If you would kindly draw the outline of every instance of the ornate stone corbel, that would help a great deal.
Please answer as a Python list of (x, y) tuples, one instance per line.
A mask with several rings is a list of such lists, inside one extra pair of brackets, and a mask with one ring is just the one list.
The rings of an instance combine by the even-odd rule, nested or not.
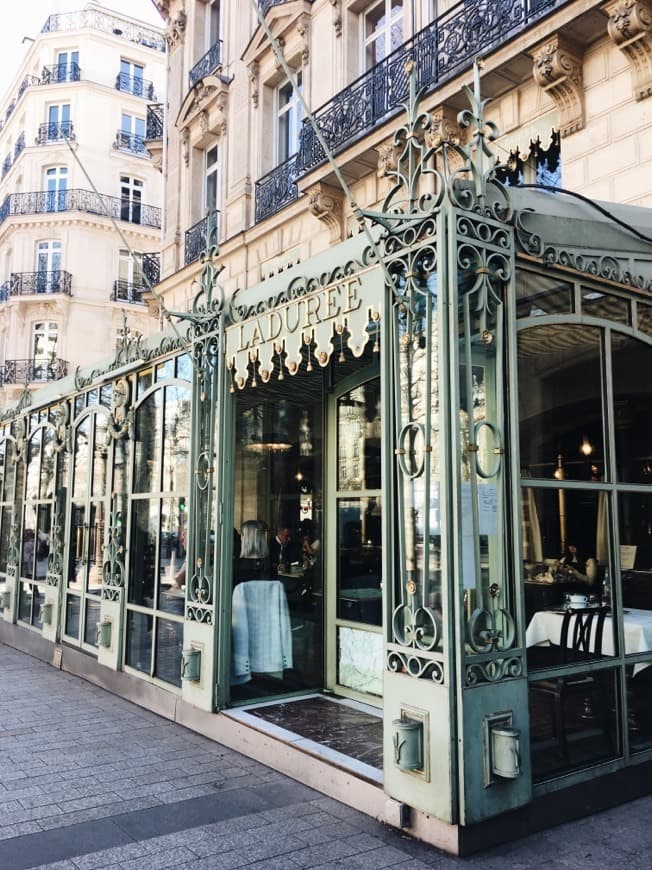
[(446, 105), (441, 105), (429, 112), (431, 123), (429, 129), (425, 133), (425, 142), (428, 147), (437, 147), (443, 142), (450, 143), (456, 145), (460, 143), (462, 136), (462, 131), (457, 119), (458, 114), (456, 110)]
[(258, 62), (253, 62), (249, 68), (249, 84), (251, 100), (254, 108), (258, 108), (259, 94), (259, 74), (260, 70)]
[(209, 128), (209, 120), (208, 113), (204, 108), (199, 114), (199, 123), (200, 129), (202, 133), (206, 133)]
[(310, 15), (304, 13), (297, 18), (296, 27), (298, 33), (301, 38), (301, 50), (302, 62), (305, 66), (309, 63), (310, 53), (310, 26), (311, 20)]
[(171, 19), (166, 29), (165, 35), (165, 39), (169, 49), (171, 51), (183, 43), (185, 37), (186, 21), (186, 14), (184, 9), (181, 9), (175, 18)]
[(648, 0), (612, 0), (602, 8), (609, 15), (608, 33), (614, 43), (626, 56), (632, 69), (635, 99), (639, 101), (652, 95), (652, 2)]
[(397, 171), (397, 147), (390, 141), (381, 144), (378, 148), (378, 153), (377, 174), (378, 178), (384, 178), (391, 172)]
[[(284, 55), (285, 41), (284, 37), (280, 36), (277, 39), (277, 44), (279, 48), (281, 54)], [(275, 65), (277, 70), (281, 70), (282, 68), (281, 64), (279, 60), (275, 54)]]
[(189, 135), (189, 130), (186, 126), (181, 132), (181, 136), (182, 152), (183, 161), (186, 167), (189, 165), (190, 152), (189, 143), (190, 133)]
[(336, 37), (341, 37), (342, 31), (342, 19), (341, 0), (330, 0), (333, 9), (332, 18), (333, 25)]
[(533, 75), (536, 82), (556, 102), (560, 115), (560, 133), (563, 138), (585, 127), (584, 103), (584, 92), (581, 51), (574, 43), (557, 33), (541, 43), (529, 52), (534, 61), (533, 68)]
[(307, 191), (309, 199), (309, 209), (312, 214), (327, 225), (331, 234), (331, 242), (340, 241), (343, 237), (344, 226), (343, 213), (343, 204), (344, 198), (341, 191), (322, 183), (318, 183)]
[(217, 136), (225, 136), (227, 125), (227, 116), (226, 109), (227, 95), (225, 92), (221, 92), (216, 96), (215, 103), (215, 116), (214, 131)]

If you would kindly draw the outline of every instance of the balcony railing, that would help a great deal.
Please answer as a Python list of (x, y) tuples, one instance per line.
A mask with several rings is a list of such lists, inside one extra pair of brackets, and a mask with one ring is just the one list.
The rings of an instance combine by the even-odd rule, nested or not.
[(299, 163), (299, 155), (295, 154), (281, 164), (268, 174), (257, 181), (255, 191), (255, 221), (259, 222), (269, 215), (274, 213), (284, 206), (296, 200), (298, 196), (298, 191), (296, 183), (297, 178), (300, 174)]
[(42, 294), (53, 294), (60, 293), (70, 296), (72, 276), (69, 272), (62, 270), (11, 273), (9, 292), (11, 296), (18, 296)]
[(2, 164), (2, 178), (4, 179), (12, 165), (12, 160), (9, 154), (4, 160)]
[(147, 106), (146, 123), (146, 134), (145, 138), (148, 140), (160, 140), (163, 138), (164, 122), (164, 103), (152, 103)]
[(41, 145), (57, 141), (74, 140), (74, 136), (73, 125), (71, 121), (63, 122), (48, 122), (44, 123), (39, 126), (38, 135), (35, 143)]
[(14, 150), (14, 161), (16, 160), (25, 148), (25, 133), (22, 131), (15, 143)]
[(39, 84), (43, 85), (77, 81), (79, 81), (81, 76), (81, 71), (79, 65), (75, 62), (51, 65), (43, 67), (41, 77)]
[(17, 101), (15, 97), (9, 104), (6, 110), (5, 117), (5, 122), (7, 121), (12, 114), (15, 108)]
[(142, 296), (146, 289), (143, 285), (138, 285), (131, 282), (120, 280), (115, 280), (113, 286), (113, 291), (111, 297), (112, 301), (132, 303), (143, 303)]
[(153, 82), (138, 76), (134, 76), (120, 72), (116, 77), (115, 86), (116, 90), (145, 98), (151, 101), (156, 100)]
[(4, 365), (0, 367), (0, 385), (42, 382), (57, 380), (66, 376), (68, 369), (68, 362), (58, 358), (54, 358), (49, 361), (29, 359), (6, 360)]
[(195, 65), (191, 70), (189, 74), (189, 86), (192, 87), (200, 80), (215, 70), (220, 66), (222, 51), (222, 40), (217, 40), (206, 53)]
[[(498, 3), (485, 0), (469, 3), (464, 0), (442, 14), (363, 75), (314, 112), (316, 122), (331, 151), (337, 153), (368, 133), (378, 124), (386, 121), (402, 110), (408, 95), (408, 79), (404, 66), (408, 60), (414, 60), (417, 74), (417, 89), (431, 90), (470, 66), (476, 57), (486, 55), (498, 45), (513, 37), (555, 8), (566, 4), (569, 0), (510, 0)], [(262, 220), (297, 198), (297, 186), (289, 183), (288, 165), (290, 159), (256, 182), (256, 220)], [(307, 119), (303, 123), (294, 179), (323, 163), (327, 157)]]
[(26, 75), (21, 82), (17, 94), (17, 100), (21, 97), (24, 92), (29, 86), (40, 85), (41, 81), (37, 76), (31, 75)]
[(215, 228), (217, 234), (217, 229), (219, 217), (219, 211), (213, 210), (185, 232), (184, 257), (185, 266), (196, 260), (197, 260), (202, 250), (206, 249), (208, 237), (209, 221), (211, 229)]
[(161, 212), (160, 208), (147, 205), (133, 199), (108, 196), (81, 189), (72, 189), (57, 192), (45, 191), (9, 194), (0, 207), (0, 223), (10, 216), (26, 215), (64, 211), (79, 211), (104, 216), (108, 214), (115, 219), (157, 228), (161, 227)]
[(149, 154), (145, 145), (145, 139), (141, 136), (124, 131), (118, 130), (112, 147), (117, 150), (148, 157)]
[(118, 16), (103, 12), (98, 9), (87, 8), (81, 11), (61, 13), (50, 15), (43, 26), (41, 32), (55, 32), (85, 28), (90, 28), (122, 37), (130, 41), (164, 52), (166, 45), (164, 37), (161, 33), (138, 24), (133, 23)]
[(153, 286), (160, 283), (160, 255), (157, 253), (149, 253), (143, 254), (142, 261), (142, 270), (150, 285)]

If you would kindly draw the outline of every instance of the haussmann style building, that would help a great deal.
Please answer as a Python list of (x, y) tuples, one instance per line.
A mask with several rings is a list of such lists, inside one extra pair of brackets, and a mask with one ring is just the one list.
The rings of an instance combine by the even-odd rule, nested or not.
[(160, 0), (168, 51), (167, 99), (159, 135), (147, 137), (147, 149), (162, 166), (166, 186), (159, 280), (146, 295), (150, 309), (161, 311), (166, 329), (146, 339), (125, 328), (115, 353), (4, 408), (0, 421), (0, 638), (240, 750), (428, 842), (459, 854), (649, 792), (652, 752), (652, 216), (652, 7), (648, 0), (409, 3), (399, 0), (227, 3)]
[(162, 30), (114, 13), (92, 2), (79, 11), (50, 15), (34, 38), (0, 105), (0, 402), (10, 405), (26, 390), (72, 373), (76, 368), (110, 355), (123, 328), (123, 310), (128, 311), (129, 328), (146, 336), (160, 327), (141, 297), (147, 277), (158, 280), (163, 179), (145, 145), (149, 124), (151, 133), (162, 108), (165, 86), (165, 42)]

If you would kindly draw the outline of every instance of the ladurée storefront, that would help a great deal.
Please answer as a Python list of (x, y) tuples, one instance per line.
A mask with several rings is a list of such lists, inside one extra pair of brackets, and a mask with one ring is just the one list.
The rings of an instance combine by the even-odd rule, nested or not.
[(460, 852), (648, 790), (652, 742), (652, 369), (652, 216), (645, 210), (592, 204), (558, 192), (505, 189), (495, 178), (477, 89), (467, 147), (431, 138), (414, 101), (405, 126), (396, 133), (397, 183), (377, 212), (359, 212), (364, 231), (312, 259), (226, 298), (220, 289), (219, 250), (207, 247), (198, 292), (172, 333), (147, 343), (126, 334), (114, 360), (25, 397), (2, 415), (0, 446), (0, 640), (80, 673), (429, 841)]

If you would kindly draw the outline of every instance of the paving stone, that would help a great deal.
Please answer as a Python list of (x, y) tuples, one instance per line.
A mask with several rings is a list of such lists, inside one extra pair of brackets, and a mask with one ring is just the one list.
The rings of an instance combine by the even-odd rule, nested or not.
[(130, 860), (121, 860), (120, 865), (123, 870), (162, 870), (169, 867), (178, 867), (190, 861), (195, 860), (196, 856), (189, 850), (182, 846), (165, 851), (167, 852), (153, 853)]

